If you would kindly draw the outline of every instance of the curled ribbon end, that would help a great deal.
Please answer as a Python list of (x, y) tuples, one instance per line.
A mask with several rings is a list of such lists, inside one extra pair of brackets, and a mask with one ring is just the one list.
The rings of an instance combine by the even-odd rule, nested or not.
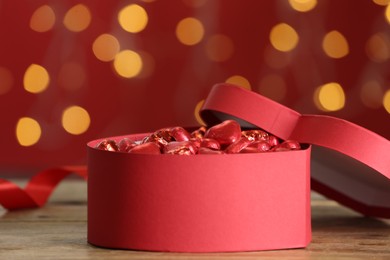
[(66, 177), (71, 174), (75, 174), (81, 177), (85, 180), (87, 180), (87, 166), (66, 166), (62, 167), (54, 168), (43, 170), (32, 177), (24, 189), (9, 181), (0, 178), (0, 205), (9, 211), (16, 210), (41, 207), (44, 206), (56, 186)]

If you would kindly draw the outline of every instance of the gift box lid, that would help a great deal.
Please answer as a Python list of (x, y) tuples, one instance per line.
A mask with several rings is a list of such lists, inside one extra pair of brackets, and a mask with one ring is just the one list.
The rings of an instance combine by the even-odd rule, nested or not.
[(200, 113), (203, 120), (210, 125), (216, 124), (227, 119), (236, 119), (243, 127), (260, 128), (284, 140), (290, 139), (313, 145), (311, 167), (311, 189), (348, 207), (366, 216), (385, 218), (390, 218), (390, 141), (383, 137), (369, 130), (348, 121), (334, 117), (321, 115), (304, 115), (256, 93), (231, 84), (221, 83), (214, 86), (205, 101)]

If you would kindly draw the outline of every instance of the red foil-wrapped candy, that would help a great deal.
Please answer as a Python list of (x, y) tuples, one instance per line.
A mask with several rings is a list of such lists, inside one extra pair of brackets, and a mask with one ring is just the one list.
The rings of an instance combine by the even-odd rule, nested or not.
[(160, 148), (162, 148), (166, 145), (171, 141), (173, 140), (173, 139), (170, 133), (170, 129), (166, 128), (164, 128), (156, 131), (143, 139), (142, 143), (153, 142), (154, 142), (160, 145)]
[(157, 143), (153, 142), (150, 142), (146, 143), (140, 144), (136, 146), (129, 150), (129, 153), (136, 154), (161, 154), (160, 147)]
[(107, 140), (103, 140), (95, 146), (95, 148), (103, 150), (112, 151), (119, 151), (118, 145), (117, 144), (114, 140), (106, 139)]
[(202, 147), (209, 148), (215, 150), (220, 150), (221, 147), (219, 142), (214, 139), (208, 138), (204, 138), (201, 140), (200, 147)]
[(260, 130), (244, 130), (246, 131), (242, 131), (242, 135), (248, 138), (249, 140), (254, 141), (269, 141), (269, 135), (267, 132)]
[(268, 142), (264, 141), (256, 141), (247, 146), (249, 147), (253, 147), (257, 149), (259, 153), (260, 152), (265, 152), (270, 150), (271, 148), (271, 146)]
[(251, 147), (249, 146), (247, 147), (243, 149), (242, 149), (240, 153), (261, 153), (261, 151), (255, 147)]
[(191, 133), (191, 137), (197, 139), (202, 139), (204, 137), (206, 130), (207, 130), (205, 126), (201, 126), (200, 128), (196, 130)]
[(182, 127), (175, 127), (170, 130), (170, 134), (175, 140), (176, 141), (189, 141), (191, 137), (191, 135)]
[(300, 150), (301, 148), (300, 144), (296, 141), (294, 140), (287, 140), (281, 143), (277, 146), (272, 149), (275, 151), (283, 151), (296, 150)]
[(231, 144), (225, 149), (225, 153), (238, 153), (242, 150), (246, 148), (252, 141), (247, 138), (248, 137), (243, 136), (237, 141)]
[(204, 136), (204, 138), (209, 138), (214, 139), (219, 142), (221, 146), (224, 146), (229, 145), (235, 142), (240, 139), (241, 135), (241, 128), (239, 124), (235, 121), (233, 120), (227, 120), (225, 121), (212, 127), (207, 130)]
[(191, 138), (190, 141), (198, 150), (201, 146), (201, 144), (202, 140), (200, 139), (195, 138)]
[(269, 141), (268, 139), (269, 144), (273, 147), (279, 145), (279, 139), (276, 137), (272, 135), (269, 135)]
[(118, 150), (121, 152), (130, 152), (128, 151), (137, 145), (134, 141), (133, 141), (128, 138), (124, 138), (120, 140), (118, 144)]
[(164, 154), (169, 154), (188, 155), (192, 155), (196, 154), (197, 150), (196, 146), (190, 141), (187, 141), (179, 142), (174, 141), (169, 143), (164, 147), (163, 153), (164, 151)]
[(225, 152), (220, 150), (216, 150), (205, 147), (200, 147), (198, 151), (198, 154), (224, 154)]

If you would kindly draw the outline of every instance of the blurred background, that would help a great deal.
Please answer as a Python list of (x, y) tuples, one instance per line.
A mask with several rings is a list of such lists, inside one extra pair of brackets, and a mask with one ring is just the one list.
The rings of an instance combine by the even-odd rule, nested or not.
[(162, 127), (177, 125), (190, 126), (203, 124), (197, 113), (211, 88), (217, 82), (230, 82), (264, 95), (301, 113), (331, 115), (352, 121), (390, 139), (390, 11), (389, 0), (342, 1), (286, 0), (207, 1), (203, 0), (120, 0), (104, 1), (82, 0), (45, 1), (37, 0), (10, 1), (0, 0), (0, 136), (1, 140), (0, 163), (0, 174), (25, 174), (43, 168), (61, 165), (86, 163), (86, 142), (103, 137), (155, 130)]

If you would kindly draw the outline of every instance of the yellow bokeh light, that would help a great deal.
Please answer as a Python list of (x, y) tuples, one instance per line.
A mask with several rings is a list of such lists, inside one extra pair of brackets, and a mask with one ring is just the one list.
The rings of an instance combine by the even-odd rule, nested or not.
[(80, 32), (86, 29), (90, 25), (92, 17), (89, 8), (82, 4), (77, 4), (68, 10), (64, 18), (63, 23), (67, 29), (73, 32)]
[(90, 117), (87, 111), (83, 108), (79, 106), (70, 106), (63, 111), (62, 118), (62, 125), (65, 130), (69, 133), (74, 135), (78, 135), (83, 133), (87, 131), (89, 127), (91, 122)]
[(10, 70), (4, 67), (0, 67), (0, 95), (7, 93), (11, 88), (14, 83), (14, 79)]
[(341, 110), (345, 105), (345, 96), (344, 91), (341, 85), (335, 82), (331, 82), (323, 85), (317, 88), (314, 95), (314, 101), (318, 108), (324, 111), (334, 111)]
[(135, 4), (130, 4), (119, 11), (118, 16), (118, 21), (121, 27), (126, 31), (132, 33), (137, 33), (143, 30), (144, 30), (147, 25), (148, 21), (148, 15), (144, 8), (139, 5)]
[(38, 122), (35, 120), (29, 117), (23, 117), (18, 120), (16, 127), (16, 136), (18, 143), (22, 146), (31, 146), (37, 143), (39, 140), (41, 136), (41, 128)]
[(329, 57), (334, 58), (341, 58), (345, 56), (349, 53), (349, 46), (347, 41), (345, 37), (339, 32), (335, 30), (332, 31), (326, 34), (323, 40), (322, 45), (324, 51)]
[(234, 75), (230, 77), (224, 82), (236, 85), (246, 89), (251, 90), (251, 85), (249, 81), (244, 77), (239, 75)]
[(377, 33), (377, 34), (372, 35), (367, 42), (366, 47), (366, 52), (369, 59), (375, 62), (383, 62), (389, 59), (390, 57), (390, 41), (389, 37), (385, 34), (381, 33)]
[(270, 74), (266, 76), (260, 81), (259, 88), (259, 93), (271, 99), (279, 102), (283, 100), (284, 99), (286, 95), (287, 89), (285, 81), (280, 75), (274, 74)]
[(113, 60), (120, 49), (120, 44), (116, 37), (110, 34), (103, 34), (96, 38), (92, 46), (92, 49), (97, 59), (107, 62)]
[(384, 6), (388, 5), (390, 2), (390, 0), (372, 0), (375, 4), (379, 5)]
[(317, 0), (288, 0), (289, 3), (292, 8), (297, 11), (302, 12), (307, 12), (313, 9), (317, 4)]
[(36, 64), (31, 64), (27, 69), (24, 75), (23, 83), (24, 85), (25, 90), (32, 93), (39, 93), (43, 91), (48, 87), (50, 80), (49, 74), (48, 73), (45, 68), (41, 66)]
[(385, 17), (388, 23), (390, 23), (390, 4), (388, 5), (387, 6), (385, 12)]
[(228, 37), (226, 35), (220, 34), (215, 34), (208, 39), (206, 46), (206, 53), (210, 60), (218, 62), (222, 62), (228, 60), (232, 55), (234, 50), (234, 46), (232, 40)]
[(121, 76), (127, 78), (131, 78), (136, 76), (141, 72), (143, 65), (142, 59), (140, 55), (138, 53), (131, 50), (123, 50), (117, 54), (114, 60), (114, 68), (117, 73)]
[(390, 114), (390, 90), (387, 90), (383, 98), (383, 105), (387, 112)]
[(287, 52), (293, 50), (297, 45), (299, 41), (299, 37), (296, 31), (289, 25), (285, 23), (280, 23), (276, 25), (271, 29), (271, 30), (269, 38), (271, 43), (274, 48), (280, 51)]
[(188, 17), (183, 19), (177, 24), (176, 31), (176, 35), (178, 39), (182, 44), (187, 45), (194, 45), (198, 43), (203, 39), (204, 33), (204, 28), (202, 22), (197, 19), (192, 17)]
[(203, 120), (200, 115), (200, 110), (203, 105), (205, 101), (206, 100), (203, 100), (199, 101), (195, 107), (194, 114), (196, 121), (201, 125), (206, 126), (206, 124)]
[(360, 97), (364, 105), (370, 108), (377, 108), (381, 107), (382, 103), (383, 91), (381, 86), (379, 82), (375, 81), (368, 81), (362, 85), (361, 91), (360, 93)]
[(62, 65), (58, 75), (58, 84), (65, 89), (69, 91), (74, 91), (79, 89), (82, 87), (86, 80), (86, 74), (84, 66), (76, 62), (67, 62)]
[(30, 22), (30, 28), (35, 31), (38, 32), (44, 32), (48, 31), (52, 29), (55, 23), (56, 18), (55, 14), (53, 10), (50, 6), (46, 5), (44, 5), (35, 10), (31, 17)]

